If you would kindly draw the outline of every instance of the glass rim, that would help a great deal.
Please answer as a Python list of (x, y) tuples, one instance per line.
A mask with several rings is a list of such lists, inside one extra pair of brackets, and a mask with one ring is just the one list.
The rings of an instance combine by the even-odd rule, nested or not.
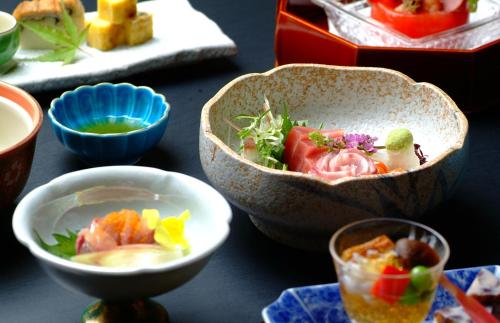
[[(437, 264), (431, 267), (428, 267), (429, 272), (432, 273), (442, 271), (450, 255), (450, 249), (447, 241), (440, 233), (426, 225), (414, 221), (396, 218), (371, 218), (353, 222), (342, 227), (333, 234), (329, 242), (329, 251), (334, 260), (335, 263), (338, 263), (342, 266), (349, 266), (349, 264), (340, 257), (335, 249), (335, 243), (339, 236), (348, 229), (361, 224), (380, 221), (385, 222), (396, 222), (409, 224), (418, 227), (427, 231), (438, 238), (438, 240), (444, 245), (444, 253)], [(362, 269), (358, 269), (350, 268), (357, 271), (357, 272), (376, 277), (381, 277), (395, 279), (401, 279), (410, 277), (411, 273), (403, 274), (387, 274), (370, 272)]]

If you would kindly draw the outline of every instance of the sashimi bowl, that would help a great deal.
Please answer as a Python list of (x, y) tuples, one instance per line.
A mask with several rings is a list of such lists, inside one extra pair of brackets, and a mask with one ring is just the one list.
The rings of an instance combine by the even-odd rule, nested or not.
[[(229, 223), (231, 219), (231, 210), (224, 197), (207, 184), (183, 174), (145, 167), (133, 166), (107, 166), (78, 171), (61, 176), (35, 189), (24, 197), (16, 208), (13, 218), (13, 228), (16, 238), (30, 250), (51, 277), (67, 288), (111, 302), (123, 304), (127, 301), (142, 300), (167, 292), (178, 287), (193, 278), (207, 263), (212, 254), (222, 245), (229, 233)], [(184, 233), (190, 247), (183, 256), (162, 262), (150, 263), (148, 256), (141, 257), (135, 266), (114, 266), (100, 265), (78, 262), (71, 258), (63, 257), (52, 249), (48, 249), (46, 245), (52, 246), (61, 241), (55, 234), (62, 236), (70, 236), (69, 232), (79, 234), (88, 228), (95, 233), (104, 220), (96, 222), (95, 218), (123, 209), (134, 210), (158, 210), (161, 218), (183, 213), (183, 210), (189, 210), (190, 215), (183, 226)], [(122, 229), (120, 235), (122, 243), (126, 229)], [(138, 233), (136, 225), (133, 232)]]
[[(401, 73), (383, 68), (341, 67), (312, 64), (292, 64), (273, 69), (265, 73), (244, 75), (230, 82), (204, 105), (201, 115), (199, 150), (202, 166), (211, 183), (235, 205), (247, 212), (258, 229), (274, 240), (296, 248), (328, 251), (328, 238), (339, 228), (346, 224), (363, 219), (381, 217), (393, 217), (416, 219), (434, 208), (452, 195), (459, 182), (468, 154), (468, 121), (451, 98), (433, 84), (418, 83)], [(250, 153), (246, 153), (247, 143), (243, 138), (245, 128), (251, 127), (248, 116), (279, 119), (280, 112), (295, 120), (307, 120), (307, 127), (316, 127), (321, 134), (331, 133), (331, 129), (341, 129), (342, 133), (369, 134), (380, 139), (370, 144), (375, 146), (387, 144), (393, 130), (410, 130), (412, 143), (420, 144), (420, 149), (412, 150), (413, 158), (419, 156), (415, 166), (388, 172), (370, 172), (366, 175), (353, 174), (349, 176), (326, 178), (312, 172), (290, 171), (291, 167), (274, 169), (264, 165)], [(291, 131), (285, 141), (283, 156), (286, 160)], [(330, 143), (338, 138), (328, 138)]]

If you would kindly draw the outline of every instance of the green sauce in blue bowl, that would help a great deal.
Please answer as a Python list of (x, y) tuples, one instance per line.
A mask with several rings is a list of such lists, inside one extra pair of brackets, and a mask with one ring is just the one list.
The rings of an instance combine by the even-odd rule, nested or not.
[(17, 51), (19, 47), (20, 36), (20, 32), (19, 27), (15, 18), (11, 15), (5, 12), (0, 12), (0, 66), (10, 61), (13, 57)]
[(151, 88), (143, 86), (136, 86), (126, 83), (117, 84), (101, 83), (94, 86), (85, 85), (64, 93), (58, 98), (52, 101), (48, 116), (55, 134), (63, 145), (81, 159), (91, 165), (115, 165), (134, 164), (149, 150), (155, 146), (161, 139), (166, 129), (169, 117), (170, 106), (163, 95), (154, 92)]

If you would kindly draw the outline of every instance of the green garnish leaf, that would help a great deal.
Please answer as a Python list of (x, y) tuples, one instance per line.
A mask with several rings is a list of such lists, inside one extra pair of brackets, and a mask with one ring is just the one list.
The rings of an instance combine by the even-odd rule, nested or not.
[(79, 33), (78, 38), (77, 44), (79, 44), (79, 47), (87, 38), (87, 36), (89, 31), (90, 25), (88, 25)]
[(75, 50), (71, 48), (60, 48), (58, 49), (52, 50), (36, 58), (37, 61), (45, 62), (64, 61), (68, 58), (70, 53), (68, 53)]
[(23, 27), (28, 29), (43, 39), (56, 47), (56, 49), (37, 57), (31, 60), (47, 62), (61, 61), (65, 64), (69, 64), (73, 62), (78, 51), (81, 50), (80, 45), (85, 41), (88, 31), (88, 27), (79, 32), (77, 27), (69, 15), (63, 3), (61, 1), (60, 5), (62, 9), (62, 22), (63, 28), (54, 28), (35, 21), (21, 21), (20, 23)]
[(75, 48), (73, 49), (72, 49), (67, 52), (67, 56), (64, 58), (63, 63), (64, 65), (71, 64), (73, 61), (76, 55), (77, 49)]
[(467, 9), (468, 7), (469, 12), (475, 12), (477, 11), (478, 1), (479, 0), (468, 0), (467, 5)]
[(295, 121), (291, 119), (288, 113), (288, 108), (285, 103), (283, 107), (283, 114), (274, 116), (269, 105), (267, 98), (265, 98), (264, 111), (255, 116), (249, 115), (239, 115), (234, 118), (237, 120), (244, 120), (249, 122), (248, 126), (244, 127), (238, 131), (238, 135), (241, 140), (240, 152), (244, 153), (245, 145), (245, 140), (253, 142), (258, 156), (256, 162), (264, 166), (272, 168), (286, 170), (288, 166), (282, 161), (286, 138), (293, 127), (301, 125), (306, 125), (307, 121)]
[(67, 230), (67, 236), (62, 234), (56, 233), (52, 235), (57, 242), (55, 245), (50, 245), (43, 241), (37, 231), (35, 231), (40, 244), (43, 249), (55, 255), (63, 258), (68, 259), (76, 255), (76, 245), (77, 233), (68, 229)]
[(328, 145), (328, 143), (332, 142), (332, 139), (331, 139), (326, 136), (325, 136), (318, 131), (313, 131), (308, 134), (308, 138), (314, 142), (317, 147), (324, 147)]
[(28, 29), (36, 34), (36, 35), (50, 43), (63, 47), (71, 47), (72, 45), (71, 40), (67, 36), (65, 32), (59, 29), (50, 27), (34, 21), (21, 21), (22, 26)]
[(65, 8), (64, 4), (61, 0), (60, 4), (63, 9), (62, 12), (62, 20), (64, 27), (65, 30), (70, 40), (77, 40), (79, 35), (78, 34), (78, 30), (77, 26), (76, 26)]
[(403, 0), (402, 4), (405, 11), (410, 13), (415, 14), (417, 11), (422, 5), (422, 0)]

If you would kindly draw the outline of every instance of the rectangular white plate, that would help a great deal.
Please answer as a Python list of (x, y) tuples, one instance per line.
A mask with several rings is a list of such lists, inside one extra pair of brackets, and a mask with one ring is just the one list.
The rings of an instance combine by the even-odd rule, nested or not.
[[(65, 65), (59, 62), (35, 62), (22, 60), (40, 55), (44, 51), (20, 50), (16, 53), (15, 58), (18, 62), (17, 67), (6, 74), (0, 76), (0, 80), (20, 87), (30, 92), (36, 92), (61, 88), (75, 87), (84, 84), (92, 84), (124, 77), (140, 72), (199, 61), (206, 59), (235, 55), (237, 51), (235, 43), (212, 21), (203, 14), (193, 9), (188, 0), (155, 0), (138, 3), (138, 10), (153, 13), (153, 39), (141, 45), (131, 47), (123, 46), (105, 52), (83, 45), (82, 47), (89, 55), (80, 52), (76, 63)], [(88, 20), (95, 16), (94, 12), (86, 15)]]

